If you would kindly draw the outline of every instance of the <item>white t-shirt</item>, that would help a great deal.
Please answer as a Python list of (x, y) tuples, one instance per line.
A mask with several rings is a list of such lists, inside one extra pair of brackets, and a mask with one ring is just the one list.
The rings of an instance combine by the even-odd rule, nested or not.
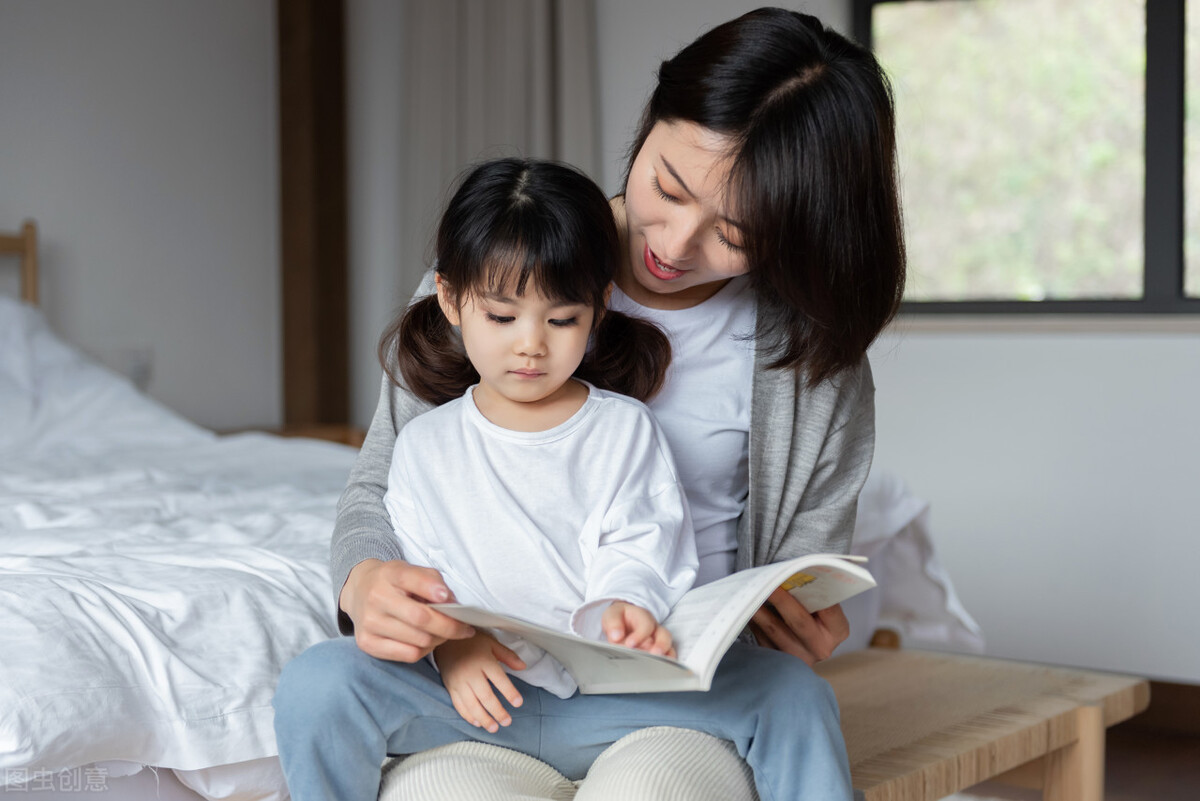
[[(638, 401), (590, 386), (586, 403), (566, 422), (542, 432), (516, 432), (493, 424), (478, 411), (470, 388), (463, 396), (415, 418), (399, 431), (384, 501), (407, 562), (438, 569), (460, 603), (475, 605), (594, 639), (603, 639), (599, 617), (614, 599), (646, 607), (659, 621), (694, 583), (697, 561), (691, 519), (665, 438), (648, 409)], [(565, 698), (575, 692), (576, 684), (557, 662), (535, 646), (514, 637), (499, 638), (528, 665), (516, 675)]]
[(648, 403), (669, 441), (688, 500), (695, 528), (699, 563), (697, 586), (733, 573), (737, 546), (737, 524), (747, 501), (749, 476), (748, 462), (751, 397), (754, 364), (755, 296), (747, 276), (735, 278), (712, 297), (697, 306), (679, 310), (662, 310), (641, 306), (615, 287), (608, 307), (656, 323), (667, 333), (672, 346), (672, 360), (664, 389)]

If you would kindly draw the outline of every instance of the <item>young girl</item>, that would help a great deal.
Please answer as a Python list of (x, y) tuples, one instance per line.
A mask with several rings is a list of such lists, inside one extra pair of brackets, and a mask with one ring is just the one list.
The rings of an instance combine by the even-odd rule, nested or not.
[[(400, 378), (415, 396), (440, 406), (408, 421), (396, 438), (384, 501), (410, 568), (437, 571), (457, 600), (658, 653), (670, 653), (670, 636), (658, 623), (695, 577), (697, 559), (688, 509), (661, 430), (641, 403), (608, 390), (623, 389), (650, 398), (662, 383), (670, 348), (657, 328), (603, 307), (621, 249), (608, 202), (595, 184), (569, 168), (542, 162), (503, 160), (482, 165), (468, 176), (450, 202), (438, 232), (437, 295), (415, 303), (385, 335), (381, 348), (385, 366), (398, 359)], [(543, 760), (570, 779), (582, 779), (595, 757), (619, 738), (646, 727), (670, 724), (730, 740), (749, 763), (763, 801), (850, 798), (849, 771), (832, 691), (802, 663), (781, 652), (736, 643), (721, 663), (709, 692), (592, 696), (578, 694), (572, 680), (553, 659), (522, 641), (499, 642), (484, 633), (465, 632), (433, 648), (434, 661), (391, 661), (370, 656), (346, 637), (313, 646), (285, 668), (275, 697), (276, 730), (285, 777), (295, 801), (375, 799), (384, 754), (409, 754), (451, 743), (473, 741), (501, 745)], [(461, 331), (461, 350), (450, 326)]]
[[(691, 520), (666, 442), (645, 405), (610, 389), (647, 399), (661, 386), (671, 351), (665, 336), (652, 325), (604, 308), (618, 255), (618, 237), (606, 199), (589, 179), (570, 168), (552, 163), (506, 159), (485, 163), (468, 174), (450, 202), (439, 230), (436, 294), (414, 303), (383, 337), (381, 351), (385, 368), (392, 350), (401, 355), (399, 380), (437, 408), (414, 419), (397, 438), (384, 502), (403, 548), (412, 563), (439, 570), (459, 602), (507, 613), (546, 626), (664, 654), (672, 651), (669, 632), (657, 624), (694, 581), (697, 563)], [(493, 732), (509, 721), (491, 686), (516, 705), (522, 700), (503, 668), (565, 699), (573, 694), (577, 684), (555, 660), (520, 638), (502, 635), (503, 645), (483, 633), (438, 647), (435, 658), (454, 705), (464, 719)]]

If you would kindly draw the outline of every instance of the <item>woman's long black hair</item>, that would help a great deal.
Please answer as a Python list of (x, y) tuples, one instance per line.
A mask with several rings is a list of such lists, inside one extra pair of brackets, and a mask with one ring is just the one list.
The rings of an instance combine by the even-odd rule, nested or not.
[(905, 280), (905, 252), (895, 159), (894, 105), (889, 81), (871, 52), (825, 28), (815, 17), (781, 9), (764, 7), (714, 28), (663, 63), (629, 155), (630, 166), (656, 123), (686, 120), (730, 138), (732, 156), (728, 200), (745, 233), (743, 242), (760, 305), (760, 345), (771, 349), (773, 367), (802, 368), (813, 385), (859, 362), (876, 336), (898, 311)]
[[(458, 307), (467, 297), (494, 291), (513, 291), (522, 296), (531, 283), (547, 299), (590, 306), (595, 312), (591, 345), (575, 375), (596, 385), (646, 401), (661, 388), (671, 356), (667, 338), (654, 324), (605, 309), (606, 294), (615, 274), (621, 248), (611, 209), (601, 189), (575, 168), (548, 161), (508, 158), (481, 163), (466, 174), (443, 214), (436, 237), (437, 272)], [(440, 404), (462, 395), (479, 378), (434, 295), (415, 302), (385, 330), (379, 346), (379, 359), (390, 378), (429, 402)]]

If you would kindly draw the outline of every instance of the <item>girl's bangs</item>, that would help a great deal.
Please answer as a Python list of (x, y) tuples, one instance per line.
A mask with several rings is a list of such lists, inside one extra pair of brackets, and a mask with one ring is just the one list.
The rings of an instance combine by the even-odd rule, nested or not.
[(549, 300), (594, 305), (603, 297), (603, 286), (598, 291), (589, 275), (594, 274), (592, 265), (581, 261), (578, 254), (557, 252), (560, 248), (544, 248), (548, 253), (538, 253), (536, 248), (527, 247), (520, 243), (497, 243), (484, 257), (481, 271), (482, 285), (476, 288), (485, 293), (522, 296), (531, 289)]

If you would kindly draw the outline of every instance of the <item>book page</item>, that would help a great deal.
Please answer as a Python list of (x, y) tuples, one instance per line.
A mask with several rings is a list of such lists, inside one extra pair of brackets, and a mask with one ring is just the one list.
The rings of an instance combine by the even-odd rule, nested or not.
[(761, 605), (776, 587), (785, 586), (811, 612), (819, 611), (875, 586), (874, 580), (865, 569), (853, 563), (862, 559), (835, 555), (817, 554), (741, 571), (689, 591), (663, 623), (673, 635), (679, 659), (709, 682), (721, 658)]
[(434, 608), (450, 616), (474, 626), (515, 634), (548, 652), (568, 670), (584, 694), (696, 690), (707, 689), (698, 676), (679, 661), (618, 645), (585, 639), (572, 634), (560, 632), (525, 621), (492, 613), (479, 608), (454, 604), (434, 604)]

